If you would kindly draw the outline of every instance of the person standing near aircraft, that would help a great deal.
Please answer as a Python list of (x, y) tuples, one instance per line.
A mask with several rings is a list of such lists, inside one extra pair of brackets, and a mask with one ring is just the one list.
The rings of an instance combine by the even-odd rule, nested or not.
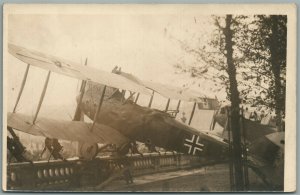
[(265, 111), (263, 110), (262, 109), (259, 120), (262, 121), (262, 120), (265, 116)]
[(185, 112), (182, 112), (182, 115), (181, 120), (184, 124), (186, 122), (187, 118), (185, 116)]
[(133, 177), (131, 171), (131, 165), (128, 159), (128, 157), (124, 157), (121, 161), (124, 170), (123, 171), (123, 175), (126, 182), (126, 184), (134, 183), (133, 182)]
[(58, 141), (58, 140), (54, 138), (52, 139), (47, 137), (46, 139), (45, 137), (45, 146), (41, 154), (40, 153), (40, 157), (42, 157), (43, 153), (48, 149), (50, 153), (50, 155), (48, 159), (49, 162), (50, 159), (52, 155), (56, 161), (57, 158), (58, 159), (65, 160), (60, 153), (62, 151), (63, 147)]
[(269, 124), (271, 120), (271, 113), (268, 112), (268, 113), (264, 115), (264, 116), (261, 120), (261, 124), (265, 125), (269, 125)]
[(245, 108), (243, 115), (244, 113), (244, 118), (246, 119), (250, 119), (251, 113), (248, 109), (248, 107), (246, 107), (246, 110)]
[(252, 115), (252, 117), (250, 117), (250, 120), (255, 121), (259, 121), (259, 119), (258, 115), (256, 111), (254, 111)]
[(117, 161), (117, 163), (115, 167), (116, 170), (121, 170), (121, 174), (123, 174), (123, 177), (127, 185), (131, 183), (133, 183), (133, 179), (131, 171), (131, 165), (129, 161), (127, 156), (124, 156), (120, 158)]
[(132, 157), (132, 154), (138, 154), (142, 156), (143, 158), (143, 154), (138, 150), (138, 146), (136, 142), (137, 141), (133, 141), (129, 143), (129, 147), (131, 154)]

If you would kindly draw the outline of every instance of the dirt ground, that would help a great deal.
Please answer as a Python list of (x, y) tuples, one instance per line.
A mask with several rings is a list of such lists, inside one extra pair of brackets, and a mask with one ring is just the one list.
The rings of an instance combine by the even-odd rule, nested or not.
[[(226, 192), (230, 191), (230, 187), (229, 170), (228, 164), (222, 164), (218, 165), (209, 166), (204, 168), (189, 170), (182, 170), (173, 172), (163, 173), (157, 173), (155, 174), (136, 177), (134, 179), (134, 183), (127, 185), (124, 180), (117, 180), (112, 182), (100, 191), (118, 191), (151, 192), (198, 192), (202, 191), (221, 192)], [(254, 174), (250, 169), (249, 171), (249, 180), (250, 182), (249, 191), (268, 191), (267, 187), (264, 184), (259, 177)]]

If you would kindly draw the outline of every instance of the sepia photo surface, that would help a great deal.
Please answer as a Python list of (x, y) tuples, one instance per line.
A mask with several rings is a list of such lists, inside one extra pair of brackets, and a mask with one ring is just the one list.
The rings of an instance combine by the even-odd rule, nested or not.
[(292, 4), (202, 4), (138, 4), (124, 4), (120, 5), (98, 4), (75, 5), (5, 4), (4, 8), (3, 35), (3, 95), (3, 190), (8, 191), (34, 191), (51, 192), (55, 191), (76, 192), (185, 192), (280, 191), (290, 192), (296, 190), (296, 6)]

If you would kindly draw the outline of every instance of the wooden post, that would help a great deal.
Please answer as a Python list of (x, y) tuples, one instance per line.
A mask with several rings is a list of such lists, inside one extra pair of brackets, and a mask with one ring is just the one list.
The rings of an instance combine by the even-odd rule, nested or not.
[(247, 160), (248, 156), (247, 151), (248, 153), (247, 144), (247, 140), (246, 142), (247, 135), (246, 131), (244, 127), (244, 120), (243, 115), (244, 117), (244, 111), (243, 106), (241, 110), (240, 121), (240, 127), (243, 133), (243, 161), (244, 177), (244, 184), (245, 190), (248, 190), (249, 188), (249, 178)]
[(167, 112), (169, 107), (170, 102), (170, 98), (169, 97), (166, 105), (165, 112)]
[(149, 108), (151, 108), (152, 103), (154, 95), (154, 89), (152, 92), (152, 95), (149, 102), (148, 107)]
[(134, 102), (136, 105), (139, 98), (140, 93), (138, 93)]
[(175, 116), (176, 117), (179, 111), (180, 103), (181, 105), (181, 100), (179, 100), (177, 106)]
[(13, 112), (14, 114), (16, 111), (16, 109), (18, 104), (24, 88), (27, 78), (30, 66), (30, 64), (28, 64), (25, 72), (24, 75), (21, 85), (20, 91), (19, 91), (17, 99), (14, 107)]
[(90, 131), (93, 131), (93, 129), (97, 119), (99, 113), (103, 102), (106, 89), (106, 84), (103, 89), (102, 93), (98, 106), (95, 114), (94, 117), (93, 123)]
[(229, 171), (230, 187), (231, 191), (234, 191), (234, 186), (235, 186), (234, 182), (234, 178), (233, 163), (233, 154), (232, 150), (231, 135), (231, 125), (230, 125), (231, 123), (230, 118), (231, 120), (230, 116), (231, 117), (230, 113), (230, 109), (227, 108), (226, 110), (227, 114), (227, 120), (224, 128), (226, 128), (228, 132), (229, 151)]
[(196, 106), (197, 103), (195, 101), (194, 103), (191, 115), (189, 121), (188, 125), (190, 125), (192, 121), (194, 114)]
[(52, 71), (48, 71), (47, 77), (45, 82), (44, 86), (39, 102), (35, 115), (33, 120), (33, 124), (35, 124), (36, 120), (42, 104), (46, 91), (48, 84), (51, 72)]

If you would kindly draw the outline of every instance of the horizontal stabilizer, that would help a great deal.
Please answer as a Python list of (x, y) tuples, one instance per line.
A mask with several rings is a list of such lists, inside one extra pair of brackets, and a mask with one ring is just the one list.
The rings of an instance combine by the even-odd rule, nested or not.
[[(255, 121), (252, 121), (247, 119), (243, 119), (243, 124), (241, 124), (244, 129), (245, 130), (241, 129), (241, 133), (243, 137), (244, 135), (247, 141), (252, 142), (259, 138), (260, 138), (268, 134), (276, 132), (276, 128), (272, 126), (268, 125), (264, 125), (259, 123)], [(226, 128), (225, 128), (223, 132), (223, 138), (228, 140), (228, 132)], [(231, 139), (232, 141), (232, 137), (231, 135)]]

